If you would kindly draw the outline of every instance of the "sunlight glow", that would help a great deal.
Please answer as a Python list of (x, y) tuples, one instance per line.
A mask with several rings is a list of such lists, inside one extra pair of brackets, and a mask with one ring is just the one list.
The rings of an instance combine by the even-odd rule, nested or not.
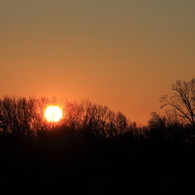
[(44, 116), (48, 122), (58, 122), (62, 117), (62, 110), (57, 106), (50, 106), (48, 107), (47, 107), (44, 113)]

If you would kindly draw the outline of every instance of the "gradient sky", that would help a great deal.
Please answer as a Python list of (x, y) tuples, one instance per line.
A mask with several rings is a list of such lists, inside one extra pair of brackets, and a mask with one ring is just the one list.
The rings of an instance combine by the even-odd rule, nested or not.
[(108, 106), (112, 111), (122, 111), (131, 121), (135, 121), (139, 124), (146, 124), (150, 116), (150, 112), (155, 111), (161, 113), (159, 100), (162, 94), (171, 94), (170, 86), (178, 79), (189, 80), (195, 77), (195, 0), (92, 0), (0, 0), (0, 97), (7, 95), (31, 96), (66, 97), (70, 100), (77, 100), (88, 99), (92, 102)]

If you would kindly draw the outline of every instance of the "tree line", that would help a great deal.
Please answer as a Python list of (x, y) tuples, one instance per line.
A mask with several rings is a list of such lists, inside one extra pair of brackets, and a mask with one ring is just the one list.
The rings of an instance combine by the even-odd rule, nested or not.
[[(134, 136), (135, 139), (139, 137), (149, 137), (149, 134), (163, 134), (168, 139), (173, 140), (179, 137), (184, 140), (191, 142), (194, 138), (195, 120), (195, 79), (193, 79), (188, 82), (179, 80), (171, 86), (174, 93), (171, 97), (163, 95), (159, 101), (163, 103), (161, 107), (169, 106), (170, 109), (166, 110), (165, 114), (161, 115), (155, 112), (151, 112), (151, 116), (148, 121), (148, 125), (144, 126), (138, 126), (136, 122), (130, 121), (122, 112), (114, 112), (106, 106), (91, 103), (89, 100), (84, 100), (80, 102), (75, 101), (71, 102), (66, 99), (56, 99), (58, 98), (49, 99), (44, 97), (40, 98), (27, 97), (4, 96), (0, 101), (0, 131), (1, 135), (13, 135), (17, 137), (34, 137), (45, 134), (49, 132), (61, 132), (84, 133), (107, 138), (116, 136), (129, 135)], [(47, 106), (56, 104), (60, 106), (63, 111), (63, 117), (59, 123), (49, 123), (44, 117), (44, 111)]]
[[(31, 191), (35, 193), (60, 194), (64, 193), (75, 194), (143, 194), (147, 192), (150, 194), (194, 194), (194, 175), (195, 171), (194, 164), (195, 163), (194, 156), (195, 147), (194, 134), (195, 90), (195, 78), (187, 82), (179, 80), (172, 85), (173, 95), (170, 97), (163, 95), (161, 99), (162, 107), (168, 108), (163, 116), (153, 111), (146, 126), (139, 126), (134, 122), (130, 121), (125, 115), (120, 112), (114, 112), (106, 106), (91, 103), (88, 99), (80, 102), (54, 98), (52, 99), (44, 98), (5, 96), (0, 99), (0, 155), (1, 159), (0, 164), (1, 169), (0, 188), (0, 193), (10, 194), (12, 189), (12, 193), (27, 194)], [(47, 122), (44, 116), (45, 108), (51, 105), (59, 105), (63, 111), (64, 115), (60, 121), (56, 123)]]
[[(18, 136), (38, 136), (40, 133), (48, 131), (59, 131), (63, 129), (66, 131), (70, 130), (76, 133), (83, 131), (96, 136), (109, 137), (120, 135), (125, 133), (129, 133), (138, 134), (138, 128), (135, 122), (131, 122), (120, 112), (116, 113), (112, 111), (106, 106), (96, 104), (92, 104), (89, 100), (84, 100), (81, 102), (71, 102), (66, 100), (62, 100), (42, 98), (38, 98), (38, 99), (30, 97), (29, 98), (23, 97), (14, 97), (4, 96), (0, 101), (0, 128), (1, 134), (6, 135), (10, 134)], [(55, 123), (48, 122), (44, 117), (44, 111), (46, 107), (54, 104), (58, 105), (63, 109), (64, 116), (59, 122)]]

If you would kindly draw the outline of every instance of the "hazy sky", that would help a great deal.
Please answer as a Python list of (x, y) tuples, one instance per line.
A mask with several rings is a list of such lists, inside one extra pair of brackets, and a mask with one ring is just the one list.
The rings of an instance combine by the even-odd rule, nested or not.
[(152, 111), (161, 112), (159, 100), (162, 94), (171, 94), (170, 86), (178, 79), (189, 80), (195, 77), (195, 0), (189, 0), (67, 0), (0, 0), (0, 97), (7, 95), (33, 96), (66, 97), (70, 100), (79, 101), (86, 98), (95, 103), (106, 105), (113, 111), (120, 111), (133, 121), (143, 124), (147, 122)]

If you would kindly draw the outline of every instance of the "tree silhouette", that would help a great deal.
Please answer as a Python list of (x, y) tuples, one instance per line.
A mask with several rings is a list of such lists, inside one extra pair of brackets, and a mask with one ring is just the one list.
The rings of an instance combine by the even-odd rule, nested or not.
[[(38, 99), (30, 97), (28, 98), (11, 96), (13, 97), (5, 96), (0, 101), (0, 129), (3, 134), (7, 134), (21, 136), (42, 136), (48, 134), (48, 131), (59, 132), (66, 131), (78, 133), (78, 132), (90, 134), (95, 136), (106, 137), (111, 137), (121, 135), (125, 133), (130, 133), (135, 132), (137, 128), (135, 124), (131, 123), (121, 112), (116, 113), (112, 111), (106, 106), (91, 103), (89, 100), (84, 100), (80, 102), (72, 102), (65, 100), (58, 101), (56, 98), (50, 99), (43, 97)], [(59, 105), (63, 109), (64, 116), (59, 122), (55, 123), (49, 123), (44, 117), (44, 111), (49, 105), (53, 105), (55, 104)]]
[(31, 135), (33, 134), (32, 127), (31, 118), (33, 118), (34, 112), (34, 102), (31, 98), (29, 101), (25, 98), (20, 98), (4, 96), (4, 97), (0, 102), (0, 127), (3, 133), (6, 134), (11, 133), (14, 135), (18, 136)]
[(166, 128), (167, 124), (166, 125), (167, 119), (165, 116), (161, 116), (155, 112), (152, 112), (151, 115), (151, 117), (149, 121), (148, 121), (150, 129), (154, 129), (154, 128), (158, 129), (162, 129)]
[(163, 95), (161, 98), (160, 102), (161, 102), (165, 103), (160, 107), (162, 108), (168, 105), (172, 107), (172, 109), (170, 113), (176, 116), (183, 118), (191, 124), (192, 124), (195, 129), (195, 78), (187, 82), (188, 81), (185, 81), (177, 80), (175, 84), (172, 85), (172, 89), (174, 92), (174, 93), (169, 99), (167, 95)]
[[(1, 168), (0, 188), (4, 190), (8, 195), (8, 189), (14, 189), (14, 193), (21, 192), (21, 189), (37, 191), (43, 194), (51, 193), (56, 194), (61, 194), (65, 193), (74, 194), (98, 194), (144, 194), (146, 191), (151, 194), (162, 194), (165, 185), (169, 194), (173, 194), (172, 191), (180, 192), (183, 189), (186, 193), (190, 189), (194, 189), (194, 154), (195, 146), (192, 134), (192, 124), (180, 124), (180, 115), (172, 113), (161, 116), (155, 112), (151, 113), (151, 118), (148, 122), (148, 126), (137, 126), (136, 122), (132, 122), (124, 115), (120, 112), (114, 112), (106, 106), (92, 103), (88, 100), (83, 100), (81, 102), (43, 98), (34, 98), (14, 97), (4, 96), (0, 101), (0, 153), (1, 159), (0, 164)], [(63, 111), (64, 115), (62, 119), (56, 123), (49, 123), (44, 117), (44, 111), (46, 107), (55, 104), (59, 105)], [(170, 179), (173, 183), (165, 183)]]

